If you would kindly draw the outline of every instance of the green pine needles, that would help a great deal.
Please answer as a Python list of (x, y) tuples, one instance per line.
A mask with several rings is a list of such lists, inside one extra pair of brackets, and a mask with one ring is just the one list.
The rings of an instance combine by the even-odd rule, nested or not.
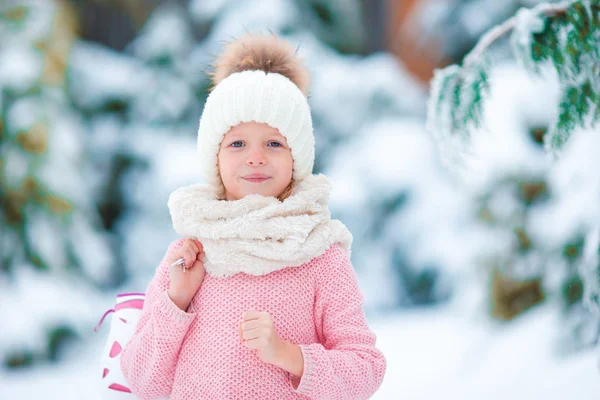
[(545, 138), (545, 148), (556, 155), (564, 145), (575, 127), (596, 127), (600, 119), (600, 0), (573, 0), (551, 4), (543, 3), (532, 9), (520, 9), (516, 15), (484, 35), (475, 47), (465, 58), (462, 66), (453, 65), (436, 71), (431, 84), (431, 95), (428, 107), (428, 127), (440, 145), (442, 158), (445, 163), (457, 167), (468, 152), (471, 133), (482, 125), (482, 111), (488, 90), (488, 72), (491, 63), (485, 52), (495, 40), (511, 32), (511, 50), (518, 62), (529, 71), (539, 74), (541, 66), (550, 63), (556, 71), (560, 84), (560, 101), (555, 120)]

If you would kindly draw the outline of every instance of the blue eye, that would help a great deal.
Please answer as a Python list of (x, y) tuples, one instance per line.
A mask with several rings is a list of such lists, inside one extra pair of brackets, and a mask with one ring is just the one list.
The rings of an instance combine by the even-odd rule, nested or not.
[(274, 147), (281, 147), (282, 145), (280, 143), (276, 142), (271, 142), (268, 144), (273, 144), (277, 145)]
[(240, 146), (235, 145), (238, 144), (242, 145), (243, 143), (241, 141), (238, 141), (231, 143), (231, 146), (234, 147), (242, 147)]

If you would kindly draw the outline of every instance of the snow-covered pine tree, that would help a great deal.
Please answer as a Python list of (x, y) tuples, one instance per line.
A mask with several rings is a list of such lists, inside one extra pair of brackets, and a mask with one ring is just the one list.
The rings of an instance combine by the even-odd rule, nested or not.
[(16, 367), (44, 359), (57, 359), (62, 341), (80, 334), (88, 328), (85, 323), (93, 295), (112, 282), (114, 265), (109, 237), (92, 202), (94, 195), (88, 176), (84, 177), (87, 166), (83, 132), (79, 114), (71, 105), (65, 89), (68, 55), (76, 36), (76, 21), (70, 9), (64, 1), (11, 1), (0, 5), (0, 196), (3, 204), (0, 213), (1, 266), (0, 271), (0, 319), (3, 323), (0, 338), (0, 361), (3, 366)]
[[(538, 232), (538, 241), (511, 226), (525, 248), (530, 248), (532, 243), (542, 243), (537, 250), (542, 252), (545, 279), (554, 272), (552, 268), (563, 268), (561, 275), (570, 279), (571, 283), (559, 285), (564, 303), (574, 304), (583, 298), (588, 310), (597, 310), (599, 305), (600, 267), (598, 263), (598, 197), (600, 193), (594, 173), (581, 158), (589, 160), (593, 153), (582, 151), (579, 142), (598, 143), (592, 138), (598, 136), (600, 115), (600, 2), (596, 0), (572, 0), (553, 4), (543, 3), (531, 9), (522, 8), (511, 18), (488, 31), (466, 57), (461, 65), (453, 65), (437, 71), (432, 81), (428, 112), (428, 129), (437, 141), (442, 160), (458, 179), (464, 182), (478, 172), (472, 170), (478, 159), (478, 147), (473, 143), (485, 141), (486, 122), (482, 117), (489, 91), (489, 74), (493, 64), (489, 50), (494, 43), (509, 34), (512, 53), (521, 67), (536, 75), (542, 75), (551, 70), (558, 84), (559, 98), (551, 121), (534, 135), (541, 139), (550, 163), (549, 169), (533, 180), (552, 201), (538, 209), (539, 215), (556, 217), (559, 209), (563, 211), (570, 207), (567, 220), (559, 221), (559, 226), (569, 225), (569, 232), (554, 235), (562, 240), (561, 246), (544, 246), (544, 236)], [(579, 209), (561, 199), (569, 199), (573, 180), (585, 183), (584, 197), (594, 202), (586, 208)], [(542, 222), (547, 231), (557, 230), (552, 220), (547, 219)], [(502, 191), (499, 184), (492, 192)], [(521, 212), (522, 224), (527, 220)], [(521, 205), (528, 202), (523, 196)]]
[(198, 176), (194, 140), (198, 119), (209, 82), (203, 71), (206, 67), (207, 49), (195, 41), (192, 22), (187, 9), (183, 4), (168, 2), (158, 6), (150, 13), (139, 31), (128, 42), (123, 51), (112, 49), (101, 43), (79, 39), (73, 49), (69, 58), (68, 93), (75, 108), (85, 116), (84, 123), (89, 151), (89, 161), (98, 177), (100, 190), (95, 200), (108, 230), (119, 238), (118, 247), (115, 251), (122, 278), (120, 292), (141, 290), (151, 278), (157, 263), (169, 242), (175, 238), (166, 204), (169, 193), (178, 186), (194, 181)]

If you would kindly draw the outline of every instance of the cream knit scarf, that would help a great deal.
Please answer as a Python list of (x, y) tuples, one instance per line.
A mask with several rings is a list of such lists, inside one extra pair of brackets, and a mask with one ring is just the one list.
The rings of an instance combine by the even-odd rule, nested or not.
[(194, 184), (177, 189), (169, 197), (168, 204), (174, 228), (179, 235), (198, 239), (203, 245), (206, 257), (205, 266), (207, 273), (216, 277), (227, 277), (242, 272), (253, 275), (264, 275), (288, 267), (299, 266), (322, 254), (333, 244), (339, 242), (350, 255), (352, 235), (340, 221), (331, 219), (328, 207), (328, 200), (331, 187), (329, 180), (324, 174), (306, 176), (293, 190), (293, 194), (282, 202), (277, 198), (252, 194), (236, 201), (216, 200), (216, 191), (207, 185)]

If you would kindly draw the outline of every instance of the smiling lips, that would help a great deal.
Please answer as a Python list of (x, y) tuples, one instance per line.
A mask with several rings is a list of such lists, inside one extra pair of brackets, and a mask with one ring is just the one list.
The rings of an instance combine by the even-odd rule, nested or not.
[(259, 183), (267, 180), (271, 178), (270, 177), (262, 174), (251, 174), (243, 177), (243, 179), (247, 180), (247, 181), (255, 183)]

